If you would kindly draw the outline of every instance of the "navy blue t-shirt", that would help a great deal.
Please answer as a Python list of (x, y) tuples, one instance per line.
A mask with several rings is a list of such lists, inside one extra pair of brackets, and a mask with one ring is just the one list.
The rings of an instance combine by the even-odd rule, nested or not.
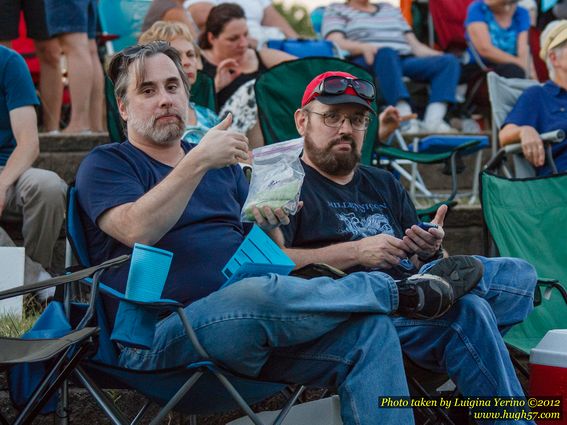
[[(415, 208), (409, 196), (397, 179), (388, 171), (361, 165), (356, 170), (352, 180), (347, 185), (340, 185), (323, 176), (304, 162), (305, 176), (300, 197), (304, 202), (303, 208), (294, 216), (290, 217), (290, 225), (281, 227), (286, 247), (313, 249), (343, 242), (353, 241), (383, 233), (402, 238), (405, 230), (418, 222)], [(361, 265), (344, 271), (348, 273), (365, 270)], [(382, 270), (398, 278), (398, 273), (393, 270)]]
[[(502, 127), (508, 124), (514, 124), (518, 126), (530, 126), (536, 129), (540, 133), (544, 133), (560, 129), (567, 132), (567, 91), (560, 87), (551, 80), (542, 85), (538, 85), (527, 88), (518, 99), (514, 107), (505, 120)], [(567, 140), (552, 146), (553, 156), (559, 171), (567, 171)], [(537, 175), (547, 175), (551, 174), (551, 170), (547, 165), (536, 169)]]
[[(182, 215), (170, 231), (153, 246), (174, 252), (172, 263), (162, 296), (186, 304), (206, 296), (220, 287), (226, 280), (220, 271), (244, 239), (245, 231), (240, 219), (240, 212), (247, 195), (248, 184), (239, 165), (208, 171), (201, 180)], [(97, 147), (85, 158), (78, 171), (76, 184), (83, 226), (85, 230), (90, 260), (95, 264), (123, 254), (131, 253), (131, 249), (101, 231), (96, 224), (97, 220), (105, 211), (122, 204), (134, 202), (155, 186), (174, 169), (150, 157), (127, 141), (120, 144), (116, 143)], [(109, 271), (103, 275), (103, 282), (124, 293), (130, 263)], [(114, 317), (116, 305), (109, 302), (109, 313)], [(183, 150), (188, 151), (194, 146), (182, 141)]]
[(31, 76), (24, 60), (19, 54), (12, 50), (0, 45), (0, 166), (5, 165), (16, 145), (16, 141), (11, 127), (10, 116), (10, 111), (17, 108), (27, 106), (39, 104)]

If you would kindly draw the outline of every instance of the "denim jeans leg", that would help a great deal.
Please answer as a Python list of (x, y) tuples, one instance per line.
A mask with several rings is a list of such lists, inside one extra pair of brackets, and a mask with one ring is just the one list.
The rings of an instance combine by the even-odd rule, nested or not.
[[(324, 277), (307, 280), (295, 277), (274, 275), (243, 280), (186, 306), (185, 312), (202, 344), (208, 352), (217, 362), (230, 369), (251, 376), (257, 376), (273, 349), (279, 347), (287, 347), (312, 341), (331, 331), (356, 313), (372, 313), (389, 314), (398, 307), (398, 296), (396, 286), (392, 278), (381, 272), (355, 273), (337, 280)], [(152, 349), (144, 350), (126, 348), (121, 352), (120, 361), (122, 366), (137, 369), (153, 369), (179, 366), (199, 359), (186, 336), (180, 321), (175, 314), (158, 323)]]
[(387, 396), (396, 397), (409, 395), (406, 382), (398, 336), (389, 316), (383, 315), (354, 315), (331, 332), (313, 342), (292, 347), (275, 350), (262, 370), (260, 378), (278, 382), (303, 383), (324, 387), (336, 387), (340, 396), (342, 421), (346, 425), (357, 424), (413, 424), (412, 410), (407, 408), (379, 408), (379, 397)]
[(445, 54), (440, 56), (416, 57), (415, 56), (403, 58), (401, 62), (403, 75), (408, 77), (412, 80), (426, 82), (430, 83), (430, 90), (429, 103), (438, 102), (456, 103), (456, 90), (460, 76), (460, 65), (456, 57), (450, 54)]
[(400, 57), (396, 51), (390, 48), (380, 48), (375, 57), (373, 65), (369, 66), (365, 61), (363, 56), (358, 56), (352, 59), (352, 62), (358, 64), (371, 72), (374, 76), (377, 89), (380, 94), (388, 105), (394, 105), (401, 100), (409, 100), (410, 96), (408, 91), (403, 81), (402, 63)]
[[(518, 380), (507, 349), (500, 335), (492, 308), (486, 300), (474, 294), (468, 294), (461, 298), (442, 318), (426, 321), (414, 320), (398, 317), (393, 319), (399, 335), (403, 351), (414, 362), (424, 368), (447, 373), (464, 396), (477, 397), (509, 396), (522, 397), (523, 392)], [(533, 424), (529, 421), (497, 421), (500, 425), (512, 423)]]

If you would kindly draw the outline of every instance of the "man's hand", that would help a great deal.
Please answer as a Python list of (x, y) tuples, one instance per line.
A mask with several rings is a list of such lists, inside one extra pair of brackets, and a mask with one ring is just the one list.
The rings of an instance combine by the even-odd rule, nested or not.
[(373, 65), (375, 58), (376, 55), (379, 49), (379, 46), (365, 43), (361, 49), (362, 50), (362, 54), (364, 58), (366, 63), (371, 66)]
[(241, 73), (240, 68), (238, 62), (234, 59), (226, 59), (221, 61), (217, 67), (216, 73), (214, 78), (215, 86), (216, 91), (218, 92), (227, 86), (238, 77)]
[(405, 242), (393, 236), (385, 234), (372, 236), (361, 239), (356, 242), (357, 252), (357, 256), (360, 265), (369, 268), (389, 269), (399, 264), (400, 260), (408, 256), (409, 249)]
[(202, 162), (206, 169), (220, 168), (236, 164), (240, 162), (248, 160), (248, 139), (243, 134), (233, 131), (227, 131), (232, 123), (232, 115), (228, 114), (226, 118), (207, 132), (200, 142), (187, 156), (194, 152), (194, 154), (199, 155)]
[(423, 259), (427, 259), (433, 257), (441, 247), (441, 244), (445, 235), (443, 228), (444, 221), (448, 208), (446, 205), (441, 205), (437, 211), (435, 217), (431, 222), (439, 226), (437, 229), (433, 228), (426, 230), (420, 228), (419, 226), (415, 225), (405, 231), (405, 236), (402, 238), (405, 243), (413, 253), (417, 254), (418, 258)]
[[(282, 225), (286, 225), (290, 222), (288, 214), (281, 208), (274, 209), (274, 210), (267, 206), (260, 209), (255, 206), (252, 210), (256, 223), (266, 232), (271, 230)], [(303, 207), (303, 201), (300, 201), (298, 205), (298, 211)]]
[(522, 126), (520, 129), (520, 140), (524, 157), (533, 165), (537, 167), (539, 166), (543, 166), (545, 162), (545, 154), (544, 145), (537, 131), (532, 126)]

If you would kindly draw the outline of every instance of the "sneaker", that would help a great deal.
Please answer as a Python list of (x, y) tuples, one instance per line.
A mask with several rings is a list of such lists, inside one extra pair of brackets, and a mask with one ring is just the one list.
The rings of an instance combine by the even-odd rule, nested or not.
[(421, 124), (419, 120), (417, 119), (410, 119), (410, 120), (403, 123), (402, 124), (400, 129), (403, 134), (417, 134), (422, 132)]
[(453, 289), (455, 301), (473, 289), (478, 283), (483, 276), (484, 268), (482, 262), (472, 256), (460, 255), (455, 255), (441, 260), (428, 270), (427, 273), (441, 277), (450, 284)]
[(448, 311), (454, 302), (454, 294), (451, 285), (445, 280), (438, 276), (430, 274), (417, 274), (396, 282), (398, 288), (399, 298), (399, 304), (397, 313), (408, 318), (423, 319), (434, 319), (440, 317)]
[(451, 134), (458, 133), (458, 130), (452, 127), (446, 122), (442, 120), (438, 122), (423, 122), (422, 125), (424, 130), (429, 133), (443, 133), (443, 134), (447, 133)]

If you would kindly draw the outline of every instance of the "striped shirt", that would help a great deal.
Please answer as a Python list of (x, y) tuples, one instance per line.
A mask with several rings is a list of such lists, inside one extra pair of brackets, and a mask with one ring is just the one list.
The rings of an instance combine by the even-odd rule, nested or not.
[(344, 3), (340, 4), (336, 3), (328, 6), (323, 17), (322, 33), (325, 38), (333, 32), (342, 32), (348, 40), (376, 44), (382, 47), (390, 47), (401, 55), (409, 55), (413, 53), (405, 37), (405, 33), (413, 31), (403, 17), (399, 8), (393, 6), (388, 3), (376, 3), (376, 12), (366, 12), (355, 9)]

